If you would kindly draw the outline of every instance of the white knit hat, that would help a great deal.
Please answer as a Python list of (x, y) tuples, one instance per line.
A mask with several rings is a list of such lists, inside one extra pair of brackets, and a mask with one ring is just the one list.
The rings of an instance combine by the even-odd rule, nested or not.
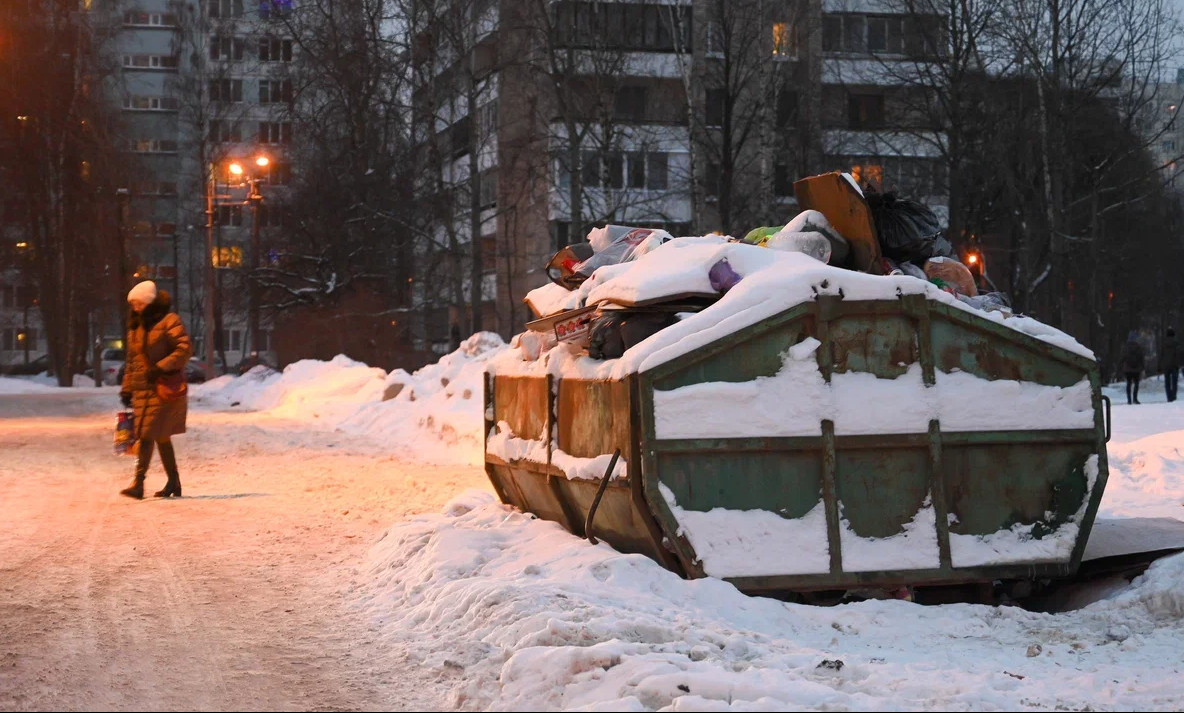
[(127, 296), (128, 303), (139, 302), (146, 305), (150, 304), (155, 300), (157, 293), (157, 288), (153, 281), (147, 280), (136, 284), (129, 292)]

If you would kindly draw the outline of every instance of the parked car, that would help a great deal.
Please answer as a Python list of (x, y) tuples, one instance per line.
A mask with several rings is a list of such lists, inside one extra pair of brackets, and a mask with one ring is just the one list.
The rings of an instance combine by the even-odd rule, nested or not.
[(20, 362), (13, 364), (0, 367), (0, 374), (9, 375), (36, 375), (50, 370), (50, 362), (47, 354), (43, 354), (27, 363)]
[(105, 385), (119, 385), (122, 381), (122, 372), (125, 361), (125, 349), (110, 347), (102, 350), (100, 356), (100, 368), (102, 383)]
[[(185, 368), (186, 378), (187, 382), (192, 383), (200, 383), (206, 381), (206, 362), (195, 357), (191, 357)], [(226, 373), (224, 364), (220, 356), (215, 355), (214, 368), (215, 377)]]

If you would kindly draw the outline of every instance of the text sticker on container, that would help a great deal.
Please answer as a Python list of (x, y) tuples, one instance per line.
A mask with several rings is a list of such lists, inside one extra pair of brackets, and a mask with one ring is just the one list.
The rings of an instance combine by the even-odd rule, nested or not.
[(590, 331), (590, 325), (595, 315), (595, 311), (587, 311), (556, 322), (554, 326), (555, 335), (558, 340), (564, 342), (579, 342), (587, 339)]

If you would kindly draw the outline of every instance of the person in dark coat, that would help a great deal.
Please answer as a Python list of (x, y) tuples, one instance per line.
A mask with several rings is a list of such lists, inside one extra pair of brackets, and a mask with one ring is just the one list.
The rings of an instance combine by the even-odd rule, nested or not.
[(1131, 331), (1126, 342), (1122, 348), (1120, 359), (1120, 364), (1126, 378), (1126, 385), (1128, 404), (1139, 404), (1138, 395), (1139, 383), (1145, 364), (1145, 352), (1137, 337), (1137, 332)]
[(183, 370), (191, 355), (190, 339), (178, 315), (171, 311), (171, 298), (166, 291), (157, 289), (152, 281), (144, 281), (132, 288), (128, 295), (131, 312), (128, 324), (125, 373), (120, 396), (124, 406), (133, 410), (135, 436), (138, 440), (138, 456), (132, 485), (121, 491), (124, 496), (143, 499), (143, 485), (154, 448), (159, 448), (162, 463), (168, 478), (165, 488), (155, 493), (156, 497), (181, 496), (181, 484), (171, 437), (186, 432), (187, 395), (163, 402), (155, 390), (158, 379)]
[(1176, 400), (1177, 394), (1178, 377), (1181, 364), (1180, 346), (1173, 328), (1168, 328), (1164, 339), (1161, 343), (1159, 351), (1159, 367), (1164, 376), (1165, 389), (1168, 403)]

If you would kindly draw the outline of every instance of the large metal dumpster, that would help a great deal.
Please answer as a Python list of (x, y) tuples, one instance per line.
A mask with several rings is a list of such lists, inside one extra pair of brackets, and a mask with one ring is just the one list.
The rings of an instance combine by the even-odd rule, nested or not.
[[(610, 381), (489, 372), (486, 376), (486, 470), (501, 499), (583, 536), (608, 458), (618, 448), (626, 465), (619, 477), (609, 479), (597, 506), (591, 532), (621, 551), (644, 554), (686, 577), (723, 577), (747, 593), (766, 593), (1066, 577), (1076, 572), (1106, 483), (1106, 420), (1095, 361), (957, 307), (913, 293), (890, 300), (852, 301), (824, 294), (651, 369)], [(809, 427), (772, 429), (782, 435), (738, 436), (723, 418), (713, 423), (680, 423), (680, 407), (700, 389), (760, 391), (787, 364), (788, 354), (806, 347), (827, 390), (860, 379), (906, 380), (915, 374), (921, 398), (948, 380), (975, 379), (974, 384), (1015, 390), (1015, 418), (996, 412), (976, 418), (973, 397), (944, 405), (948, 420), (911, 421), (903, 402), (899, 418), (863, 429), (824, 419)], [(1069, 428), (1045, 421), (1033, 406), (1072, 388), (1086, 403)], [(765, 419), (774, 424), (792, 421), (794, 397), (783, 399), (784, 419), (774, 406)], [(572, 462), (599, 467), (594, 477), (573, 477)], [(508, 438), (530, 445), (511, 451), (491, 443)]]

